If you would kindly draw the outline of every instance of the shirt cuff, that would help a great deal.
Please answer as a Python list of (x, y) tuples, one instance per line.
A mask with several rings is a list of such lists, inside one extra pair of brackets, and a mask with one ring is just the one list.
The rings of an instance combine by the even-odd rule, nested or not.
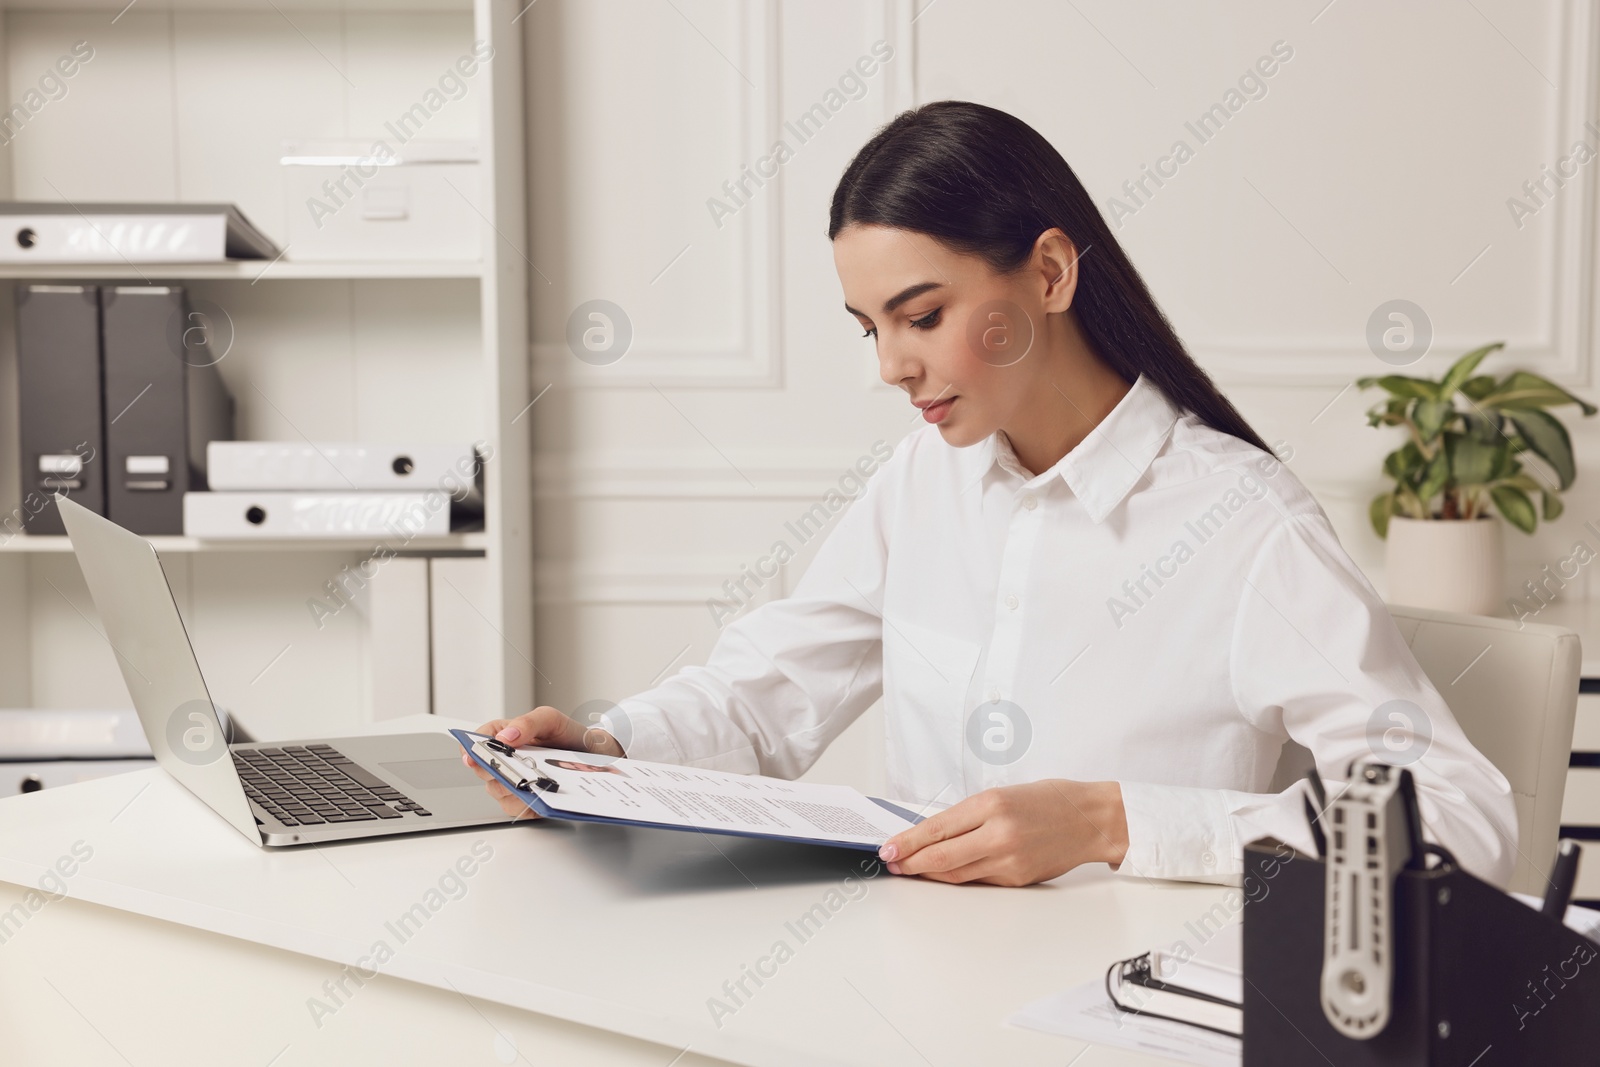
[(1119, 782), (1126, 819), (1129, 848), (1117, 870), (1120, 874), (1140, 878), (1158, 878), (1239, 884), (1243, 874), (1242, 850), (1236, 837), (1225, 790), (1131, 782)]

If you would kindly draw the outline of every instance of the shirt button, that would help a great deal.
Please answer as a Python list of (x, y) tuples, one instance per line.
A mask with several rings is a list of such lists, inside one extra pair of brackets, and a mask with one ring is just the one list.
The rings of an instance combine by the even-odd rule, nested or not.
[(999, 690), (995, 688), (991, 688), (987, 694), (987, 700), (992, 703), (1000, 700), (1002, 698)]
[(1213, 867), (1216, 863), (1216, 858), (1212, 851), (1208, 850), (1202, 853), (1201, 858), (1202, 863), (1207, 867)]
[(1032, 495), (1028, 495), (1023, 498), (1022, 503), (1027, 510), (1034, 510), (1037, 505), (1037, 499)]
[(1004, 602), (1006, 607), (1011, 610), (1017, 610), (1019, 603), (1018, 598), (1014, 595), (1008, 595)]

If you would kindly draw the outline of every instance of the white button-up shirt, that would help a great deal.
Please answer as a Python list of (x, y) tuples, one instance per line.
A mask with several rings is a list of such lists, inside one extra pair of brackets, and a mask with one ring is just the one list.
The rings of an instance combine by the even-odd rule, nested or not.
[(986, 788), (1052, 778), (1119, 781), (1127, 817), (1126, 875), (1238, 882), (1244, 844), (1266, 834), (1310, 851), (1301, 787), (1265, 794), (1287, 738), (1309, 747), (1325, 780), (1342, 783), (1350, 760), (1376, 758), (1411, 767), (1428, 838), (1445, 844), (1474, 873), (1504, 886), (1514, 865), (1517, 830), (1509, 782), (1465, 737), (1438, 691), (1424, 675), (1375, 590), (1344, 552), (1318, 502), (1278, 459), (1179, 410), (1143, 375), (1097, 428), (1049, 470), (1033, 475), (1019, 464), (1002, 430), (970, 448), (949, 447), (932, 424), (909, 433), (840, 518), (790, 597), (756, 607), (727, 625), (705, 665), (686, 667), (603, 719), (633, 757), (793, 778), (804, 772), (849, 723), (883, 696), (889, 795), (912, 805), (942, 807)]

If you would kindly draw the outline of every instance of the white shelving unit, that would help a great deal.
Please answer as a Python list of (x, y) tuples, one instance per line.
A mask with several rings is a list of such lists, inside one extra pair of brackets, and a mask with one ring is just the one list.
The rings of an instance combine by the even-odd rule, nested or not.
[[(522, 0), (168, 0), (159, 7), (98, 0), (0, 1), (0, 85), (6, 107), (21, 100), (76, 41), (88, 41), (95, 54), (17, 130), (0, 138), (0, 197), (19, 200), (232, 202), (288, 252), (276, 262), (0, 267), (0, 517), (20, 508), (13, 283), (72, 280), (126, 285), (175, 283), (228, 312), (234, 344), (219, 366), (235, 398), (240, 439), (488, 442), (493, 450), (485, 471), (485, 530), (411, 540), (398, 547), (407, 565), (386, 564), (342, 606), (327, 593), (372, 554), (375, 543), (328, 540), (219, 541), (153, 536), (215, 699), (260, 737), (337, 733), (354, 723), (417, 711), (417, 699), (436, 711), (485, 718), (522, 712), (534, 703), (530, 445), (521, 28)], [(383, 135), (383, 119), (434, 99), (426, 136), (480, 141), (482, 256), (479, 261), (298, 262), (287, 234), (291, 203), (278, 157), (285, 139), (371, 139)], [(65, 539), (0, 532), (0, 707), (126, 707), (128, 697)], [(426, 646), (391, 647), (397, 600), (384, 590), (401, 570), (423, 597)], [(484, 41), (494, 50), (457, 95), (429, 96), (453, 61)], [(317, 600), (340, 609), (319, 619), (309, 606)]]
[[(228, 540), (204, 539), (184, 536), (157, 535), (146, 538), (160, 554), (183, 552), (352, 552), (350, 539), (273, 538)], [(471, 532), (436, 536), (416, 536), (406, 543), (405, 552), (415, 555), (446, 555), (485, 556), (489, 541), (486, 533)], [(72, 551), (69, 539), (63, 536), (19, 536), (0, 542), (0, 553), (66, 553)]]
[(95, 280), (125, 283), (157, 278), (167, 281), (216, 280), (221, 279), (255, 282), (309, 279), (384, 279), (481, 278), (484, 264), (448, 262), (296, 262), (284, 259), (271, 262), (262, 261), (126, 266), (111, 265), (94, 267), (92, 275), (80, 266), (39, 265), (24, 267), (20, 265), (0, 264), (0, 279), (43, 281), (56, 280)]

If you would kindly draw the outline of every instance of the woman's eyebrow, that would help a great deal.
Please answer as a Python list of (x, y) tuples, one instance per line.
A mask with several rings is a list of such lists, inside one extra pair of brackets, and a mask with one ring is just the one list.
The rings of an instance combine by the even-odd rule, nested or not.
[[(929, 281), (912, 285), (903, 290), (885, 302), (882, 309), (886, 313), (891, 313), (902, 304), (926, 292), (943, 287), (942, 283)], [(864, 317), (869, 317), (845, 303), (846, 310), (853, 314)]]

